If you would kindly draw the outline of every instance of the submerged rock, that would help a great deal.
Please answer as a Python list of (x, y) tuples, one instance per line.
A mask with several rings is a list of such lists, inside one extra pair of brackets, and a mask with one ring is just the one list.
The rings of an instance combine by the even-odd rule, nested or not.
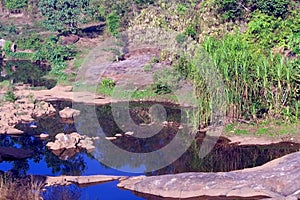
[(67, 107), (63, 109), (64, 110), (59, 111), (59, 114), (61, 118), (66, 119), (70, 119), (76, 117), (80, 115), (80, 111)]
[(95, 147), (93, 144), (93, 139), (89, 137), (85, 136), (83, 136), (75, 132), (68, 134), (60, 133), (55, 136), (55, 141), (53, 142), (48, 142), (46, 146), (53, 151), (54, 154), (58, 156), (63, 160), (67, 160), (68, 158), (72, 157), (77, 153), (83, 150), (87, 150), (85, 151), (90, 152), (94, 151)]
[(296, 199), (300, 197), (300, 152), (297, 152), (272, 161), (262, 166), (254, 168), (241, 170), (237, 171), (217, 173), (186, 173), (173, 175), (169, 175), (146, 177), (145, 176), (133, 177), (122, 181), (117, 185), (119, 187), (142, 193), (172, 198), (188, 198), (204, 196), (212, 196), (217, 197), (221, 196), (226, 197), (257, 197), (255, 196), (283, 199), (287, 197)]

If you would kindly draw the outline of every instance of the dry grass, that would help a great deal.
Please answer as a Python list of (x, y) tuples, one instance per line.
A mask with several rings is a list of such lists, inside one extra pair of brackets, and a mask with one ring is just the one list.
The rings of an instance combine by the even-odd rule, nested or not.
[(41, 200), (41, 192), (44, 185), (44, 181), (34, 178), (31, 177), (29, 181), (29, 179), (19, 179), (12, 181), (11, 179), (4, 177), (5, 178), (0, 178), (0, 191), (1, 197), (0, 195), (0, 200)]

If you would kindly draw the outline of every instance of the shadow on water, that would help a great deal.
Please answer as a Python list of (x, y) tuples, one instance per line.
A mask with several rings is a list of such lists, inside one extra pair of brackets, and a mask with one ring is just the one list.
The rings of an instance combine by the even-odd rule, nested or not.
[[(121, 169), (125, 166), (133, 170), (142, 166), (137, 166), (135, 162), (130, 160), (126, 162), (122, 161), (121, 155), (116, 155), (111, 151), (103, 149), (97, 147), (96, 153), (92, 154), (86, 152), (82, 152), (66, 160), (62, 160), (45, 147), (46, 143), (54, 140), (55, 135), (62, 132), (69, 133), (76, 131), (76, 127), (73, 121), (66, 122), (61, 120), (58, 115), (52, 117), (37, 119), (34, 123), (38, 128), (30, 128), (30, 125), (21, 124), (16, 127), (25, 131), (25, 135), (21, 137), (12, 137), (4, 135), (0, 135), (0, 147), (13, 147), (33, 150), (34, 154), (32, 158), (21, 160), (0, 163), (0, 170), (6, 171), (13, 170), (23, 175), (29, 174), (52, 175), (92, 175), (96, 174), (129, 176), (134, 174), (126, 173), (106, 166), (100, 162), (95, 158), (100, 154), (105, 157), (113, 157), (116, 161), (115, 168)], [(292, 143), (282, 143), (267, 145), (249, 145), (237, 146), (231, 143), (225, 138), (220, 138), (214, 148), (203, 160), (198, 157), (199, 149), (203, 140), (203, 135), (199, 134), (191, 146), (178, 160), (159, 170), (144, 174), (149, 176), (167, 174), (173, 174), (187, 172), (214, 172), (229, 171), (253, 167), (262, 165), (274, 159), (299, 150), (300, 145)], [(117, 146), (130, 152), (140, 153), (141, 152), (150, 152), (167, 145), (177, 132), (178, 126), (163, 128), (158, 134), (146, 139), (129, 136), (123, 136), (111, 142)], [(154, 197), (136, 194), (141, 197), (134, 196), (131, 192), (117, 189), (115, 182), (80, 189), (82, 193), (81, 199), (85, 199), (84, 196), (94, 194), (90, 199), (100, 198), (106, 195), (107, 197), (113, 193), (117, 197), (109, 199), (119, 199), (118, 194), (121, 199), (160, 199)], [(114, 122), (110, 105), (95, 107), (101, 129), (100, 131), (107, 136), (113, 136), (117, 133), (124, 133)], [(154, 103), (131, 103), (130, 115), (136, 123), (145, 123), (149, 122), (149, 108)], [(174, 124), (180, 123), (181, 112), (178, 108), (167, 105), (165, 107), (168, 115), (167, 120), (175, 122)], [(65, 107), (70, 107), (73, 105), (69, 102), (52, 102), (57, 110), (61, 110)], [(42, 133), (46, 133), (50, 136), (45, 142), (34, 136)], [(90, 123), (82, 121), (78, 123)], [(101, 195), (95, 191), (101, 191)]]
[(21, 60), (23, 61), (4, 61), (2, 64), (0, 61), (0, 69), (1, 71), (0, 82), (7, 80), (13, 83), (18, 83), (29, 84), (33, 87), (44, 87), (48, 89), (52, 88), (56, 85), (56, 81), (54, 80), (44, 78), (49, 72), (51, 69), (49, 66), (45, 65), (38, 65), (29, 61)]

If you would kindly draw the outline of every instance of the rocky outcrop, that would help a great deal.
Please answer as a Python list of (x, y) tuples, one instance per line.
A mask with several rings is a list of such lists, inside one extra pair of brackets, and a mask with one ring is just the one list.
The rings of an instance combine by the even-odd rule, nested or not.
[(33, 151), (29, 150), (21, 149), (10, 147), (0, 147), (0, 162), (3, 161), (9, 161), (16, 160), (25, 159), (29, 158), (33, 156)]
[(286, 199), (284, 198), (295, 199), (300, 198), (300, 152), (297, 152), (272, 161), (262, 166), (254, 168), (230, 172), (218, 173), (187, 173), (172, 175), (168, 175), (148, 177), (143, 176), (128, 178), (130, 179), (123, 180), (117, 185), (119, 187), (142, 193), (155, 195), (163, 197), (178, 198), (188, 198), (204, 196), (213, 196), (217, 197), (221, 196), (226, 197), (254, 197), (258, 196), (263, 197), (270, 197), (276, 199)]
[(55, 141), (53, 142), (48, 142), (46, 146), (51, 150), (52, 150), (52, 152), (63, 160), (66, 160), (71, 157), (85, 149), (88, 152), (92, 152), (95, 148), (94, 144), (93, 146), (93, 141), (99, 138), (92, 138), (85, 136), (81, 136), (80, 134), (73, 132), (75, 133), (68, 134), (60, 133), (55, 136)]
[(73, 109), (68, 107), (64, 108), (63, 110), (59, 111), (59, 114), (61, 118), (66, 119), (70, 119), (76, 117), (80, 115), (80, 111), (78, 110)]
[(47, 116), (55, 114), (56, 111), (54, 107), (50, 104), (42, 101), (33, 103), (33, 101), (27, 98), (23, 98), (16, 101), (14, 103), (10, 102), (6, 102), (1, 106), (0, 111), (0, 134), (8, 134), (17, 135), (22, 134), (22, 130), (21, 132), (13, 127), (19, 123), (29, 123), (34, 121), (34, 118), (38, 118), (40, 117)]

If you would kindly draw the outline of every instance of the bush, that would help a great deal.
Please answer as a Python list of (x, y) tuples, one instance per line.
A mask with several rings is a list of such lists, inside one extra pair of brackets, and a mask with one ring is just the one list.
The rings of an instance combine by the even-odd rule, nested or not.
[(109, 14), (108, 13), (107, 20), (108, 30), (111, 35), (116, 36), (118, 35), (118, 29), (120, 26), (120, 18), (117, 14), (116, 11), (114, 11)]
[(257, 9), (266, 14), (275, 16), (276, 17), (280, 17), (284, 18), (288, 12), (288, 9), (290, 2), (289, 0), (253, 0), (252, 2), (256, 7)]
[(27, 0), (5, 0), (4, 3), (5, 3), (5, 7), (10, 10), (14, 10), (24, 8), (27, 4)]
[(165, 69), (157, 71), (153, 74), (154, 83), (153, 88), (156, 94), (167, 94), (173, 92), (180, 87), (179, 83), (180, 84), (181, 77), (179, 73), (177, 71), (170, 68), (165, 68)]
[[(279, 18), (258, 12), (254, 12), (252, 19), (248, 24), (248, 27), (245, 36), (247, 40), (254, 43), (258, 43), (265, 48), (272, 48), (278, 46), (292, 49), (297, 47), (299, 43), (296, 43), (299, 41), (299, 37), (296, 36), (300, 34), (300, 14), (296, 12), (292, 14), (289, 18), (285, 19)], [(297, 51), (296, 49), (293, 50)]]
[(240, 2), (235, 0), (216, 0), (215, 3), (217, 7), (218, 12), (222, 13), (222, 18), (226, 20), (235, 20), (240, 18), (243, 14), (243, 9)]
[(115, 83), (112, 79), (108, 78), (103, 78), (101, 82), (101, 84), (103, 87), (110, 88), (114, 88), (115, 87)]
[(40, 48), (42, 41), (40, 37), (36, 34), (32, 34), (30, 37), (24, 38), (23, 37), (20, 39), (16, 41), (16, 43), (19, 49), (25, 49), (23, 50), (30, 49), (35, 50)]
[(6, 101), (13, 102), (16, 100), (16, 97), (13, 91), (11, 90), (10, 90), (6, 92), (4, 96), (4, 100)]

